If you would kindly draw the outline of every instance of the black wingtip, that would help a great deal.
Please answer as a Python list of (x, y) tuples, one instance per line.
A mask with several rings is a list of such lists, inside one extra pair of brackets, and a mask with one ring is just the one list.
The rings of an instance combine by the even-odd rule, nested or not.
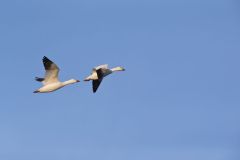
[(39, 82), (45, 81), (44, 80), (44, 78), (35, 77), (35, 80)]
[(37, 90), (32, 93), (39, 93), (39, 91)]
[(96, 93), (98, 88), (99, 87), (95, 88), (94, 89), (94, 85), (92, 89), (93, 93)]
[(48, 59), (45, 55), (43, 58), (43, 61), (45, 61), (49, 60), (49, 57)]
[[(49, 69), (56, 69), (58, 67), (54, 64), (54, 62), (53, 62), (45, 56), (43, 57), (42, 61), (43, 61), (43, 63), (45, 68), (45, 70), (49, 70)], [(53, 64), (54, 64), (54, 65)], [(52, 65), (53, 65), (53, 66)]]
[(52, 62), (48, 57), (44, 56), (43, 59), (43, 61), (51, 61)]

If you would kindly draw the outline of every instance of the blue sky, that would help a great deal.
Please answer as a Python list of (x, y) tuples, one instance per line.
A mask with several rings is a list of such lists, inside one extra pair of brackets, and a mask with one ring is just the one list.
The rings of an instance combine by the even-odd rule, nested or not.
[[(161, 159), (168, 160), (238, 160), (240, 145), (240, 107), (240, 77), (239, 72), (240, 44), (240, 3), (235, 0), (203, 0), (199, 1), (185, 0), (180, 1), (176, 0), (117, 0), (113, 1), (105, 0), (100, 1), (94, 0), (25, 0), (21, 1), (11, 0), (0, 2), (0, 32), (1, 74), (0, 129), (0, 159), (5, 160), (77, 160), (81, 159), (88, 160), (157, 160)], [(43, 56), (49, 57), (61, 67), (60, 80), (66, 80), (73, 78), (83, 80), (91, 71), (92, 67), (101, 64), (108, 63), (111, 67), (122, 66), (126, 68), (126, 72), (111, 75), (104, 80), (96, 94), (91, 92), (91, 83), (83, 82), (69, 86), (50, 94), (32, 94), (34, 90), (40, 87), (40, 83), (34, 81), (34, 76), (42, 76), (44, 72), (41, 60)]]

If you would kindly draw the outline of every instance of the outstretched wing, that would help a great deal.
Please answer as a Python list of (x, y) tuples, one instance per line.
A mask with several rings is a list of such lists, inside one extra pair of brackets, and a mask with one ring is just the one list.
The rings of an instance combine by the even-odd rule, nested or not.
[(102, 79), (100, 80), (92, 80), (93, 93), (94, 92), (95, 93), (100, 85), (102, 81)]
[(45, 75), (43, 83), (45, 85), (56, 82), (59, 82), (58, 77), (59, 70), (60, 70), (56, 64), (46, 57), (44, 56), (42, 60), (43, 62), (44, 67), (46, 72), (45, 71)]

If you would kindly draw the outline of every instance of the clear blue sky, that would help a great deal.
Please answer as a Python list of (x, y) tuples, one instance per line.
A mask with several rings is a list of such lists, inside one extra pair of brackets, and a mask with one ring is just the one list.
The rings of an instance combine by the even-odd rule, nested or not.
[[(0, 160), (135, 160), (239, 160), (240, 138), (240, 9), (240, 3), (236, 0), (160, 0), (29, 0), (2, 0), (0, 4), (0, 38), (1, 70), (0, 131)], [(107, 63), (112, 67), (120, 65), (126, 68), (127, 71), (112, 75), (105, 79), (95, 95), (91, 90), (91, 83), (83, 82), (69, 86), (50, 94), (32, 94), (34, 90), (40, 87), (40, 83), (34, 81), (34, 76), (42, 76), (44, 72), (41, 60), (43, 56), (47, 56), (58, 64), (61, 69), (60, 80), (66, 80), (73, 78), (83, 80), (91, 71), (92, 67), (101, 64)]]

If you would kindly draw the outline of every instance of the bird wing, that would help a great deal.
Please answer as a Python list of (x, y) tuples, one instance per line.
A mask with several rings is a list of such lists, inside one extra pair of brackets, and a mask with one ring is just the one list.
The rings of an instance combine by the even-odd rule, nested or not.
[(108, 69), (108, 64), (102, 64), (104, 65), (100, 65), (94, 68), (97, 70), (101, 68), (104, 69)]
[(46, 72), (45, 71), (45, 75), (43, 83), (45, 85), (56, 82), (59, 82), (58, 77), (59, 70), (60, 70), (56, 64), (46, 57), (44, 56), (42, 60), (43, 62), (44, 67)]
[(93, 93), (94, 92), (95, 93), (100, 85), (102, 81), (102, 79), (97, 79), (99, 80), (92, 80)]
[(98, 78), (97, 80), (93, 80), (92, 82), (93, 92), (95, 93), (100, 85), (103, 79), (104, 75), (104, 69), (100, 68), (101, 69), (95, 70), (97, 74)]

